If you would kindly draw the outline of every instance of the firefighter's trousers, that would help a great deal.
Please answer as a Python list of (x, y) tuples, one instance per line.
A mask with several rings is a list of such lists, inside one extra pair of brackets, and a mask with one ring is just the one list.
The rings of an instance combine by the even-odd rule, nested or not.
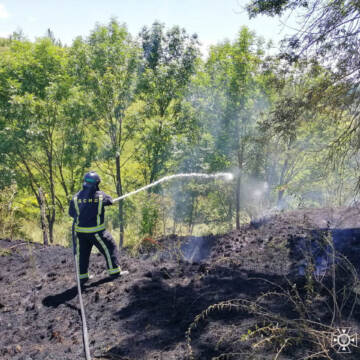
[(105, 258), (109, 275), (114, 275), (120, 273), (120, 270), (118, 256), (118, 251), (114, 240), (111, 234), (105, 230), (99, 232), (93, 233), (83, 233), (77, 232), (77, 253), (79, 268), (78, 270), (80, 279), (85, 279), (89, 278), (88, 268), (89, 266), (89, 260), (91, 251), (94, 244), (97, 248)]

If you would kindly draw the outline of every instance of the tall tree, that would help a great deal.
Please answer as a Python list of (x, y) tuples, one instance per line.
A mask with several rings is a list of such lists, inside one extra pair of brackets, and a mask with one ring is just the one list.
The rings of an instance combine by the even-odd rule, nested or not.
[(154, 182), (163, 171), (172, 151), (172, 145), (176, 137), (185, 134), (191, 127), (192, 119), (189, 115), (188, 106), (185, 100), (185, 96), (191, 77), (195, 73), (196, 61), (198, 54), (198, 46), (197, 35), (188, 35), (185, 30), (176, 26), (166, 31), (164, 24), (156, 22), (150, 28), (144, 27), (140, 34), (140, 39), (143, 50), (143, 68), (138, 88), (139, 97), (144, 103), (144, 115), (146, 119), (145, 126), (139, 137), (140, 142), (143, 146), (143, 154), (137, 158), (142, 165), (145, 181)]
[(257, 73), (259, 68), (261, 51), (256, 47), (256, 37), (245, 27), (240, 31), (237, 39), (232, 44), (228, 42), (212, 47), (206, 65), (206, 69), (210, 75), (212, 86), (219, 95), (218, 110), (217, 126), (213, 127), (216, 132), (216, 149), (218, 157), (228, 159), (229, 165), (237, 168), (237, 173), (235, 190), (236, 228), (239, 229), (240, 225), (241, 195), (242, 180), (246, 171), (246, 158), (256, 121), (261, 105), (257, 103), (260, 88)]
[(277, 78), (276, 94), (265, 119), (261, 122), (261, 126), (269, 140), (268, 147), (268, 169), (271, 174), (269, 181), (276, 191), (278, 205), (282, 206), (285, 194), (297, 193), (305, 199), (308, 191), (308, 184), (312, 184), (314, 194), (316, 190), (320, 194), (325, 189), (319, 189), (318, 183), (320, 176), (331, 178), (329, 155), (324, 155), (350, 123), (350, 113), (347, 109), (351, 98), (351, 84), (346, 82), (333, 84), (334, 74), (316, 62), (299, 61), (292, 65), (279, 66), (274, 72)]
[[(75, 40), (71, 50), (73, 58), (74, 74), (79, 78), (79, 83), (88, 93), (92, 103), (94, 131), (98, 133), (105, 143), (103, 147), (106, 160), (112, 159), (115, 164), (115, 174), (109, 169), (115, 180), (117, 196), (123, 195), (123, 186), (122, 167), (124, 149), (136, 128), (135, 118), (126, 118), (126, 112), (134, 99), (134, 92), (136, 84), (139, 60), (139, 50), (124, 25), (121, 25), (113, 18), (107, 26), (98, 25), (86, 40), (79, 38)], [(119, 201), (120, 247), (123, 247), (124, 235), (124, 212), (123, 203)], [(108, 140), (111, 147), (106, 146)]]
[(46, 216), (48, 224), (50, 242), (53, 242), (53, 229), (56, 218), (56, 208), (64, 209), (64, 197), (59, 196), (56, 184), (57, 158), (61, 140), (61, 131), (69, 131), (68, 117), (65, 110), (69, 101), (76, 93), (76, 89), (72, 87), (72, 81), (67, 72), (67, 50), (57, 46), (48, 38), (39, 40), (33, 44), (29, 42), (12, 41), (10, 50), (2, 56), (0, 77), (1, 87), (0, 99), (1, 116), (4, 120), (6, 125), (0, 132), (2, 152), (7, 155), (8, 165), (12, 165), (22, 180), (22, 184), (27, 184), (36, 198), (40, 209), (43, 204), (39, 191), (41, 187), (46, 194)]
[[(351, 114), (353, 120), (334, 144), (341, 142), (346, 138), (347, 145), (342, 147), (334, 146), (329, 147), (332, 153), (337, 153), (338, 163), (343, 164), (345, 158), (349, 156), (356, 157), (360, 148), (359, 134), (360, 130), (360, 119), (358, 110), (360, 102), (357, 89), (360, 82), (360, 63), (359, 59), (360, 29), (359, 25), (360, 15), (360, 6), (358, 0), (250, 0), (247, 7), (250, 18), (262, 13), (270, 16), (282, 16), (291, 10), (292, 17), (297, 17), (302, 24), (293, 35), (285, 40), (281, 56), (293, 62), (299, 59), (314, 57), (325, 67), (333, 72), (333, 81), (328, 83), (328, 87), (342, 83), (352, 83), (353, 87), (352, 94), (352, 106), (348, 108), (346, 101), (342, 104)], [(360, 178), (359, 176), (358, 188), (360, 189)]]
[[(296, 16), (301, 19), (302, 23), (298, 30), (285, 42), (284, 55), (291, 59), (295, 59), (305, 55), (314, 55), (325, 60), (324, 65), (329, 65), (342, 76), (346, 75), (350, 75), (357, 78), (359, 77), (360, 64), (358, 59), (360, 28), (359, 30), (360, 10), (360, 6), (358, 0), (251, 0), (247, 6), (250, 17), (254, 17), (260, 14), (265, 14), (271, 16), (280, 16), (289, 11), (292, 11), (292, 16)], [(329, 56), (332, 60), (330, 65), (328, 61)]]

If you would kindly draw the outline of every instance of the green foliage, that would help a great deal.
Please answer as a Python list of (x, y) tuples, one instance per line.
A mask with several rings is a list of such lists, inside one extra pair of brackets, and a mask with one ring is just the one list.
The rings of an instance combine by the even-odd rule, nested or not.
[[(201, 234), (228, 230), (262, 214), (276, 205), (283, 207), (342, 205), (352, 198), (358, 170), (357, 152), (358, 148), (357, 107), (358, 93), (351, 80), (338, 78), (339, 68), (328, 69), (316, 60), (304, 60), (289, 64), (275, 57), (265, 57), (265, 44), (245, 27), (241, 28), (234, 41), (226, 41), (212, 46), (205, 62), (200, 58), (197, 37), (176, 26), (169, 29), (157, 21), (150, 27), (144, 27), (138, 38), (134, 39), (123, 24), (111, 19), (107, 25), (97, 25), (85, 39), (78, 37), (70, 47), (64, 49), (49, 30), (46, 37), (30, 42), (21, 34), (0, 41), (0, 188), (3, 194), (0, 205), (7, 209), (6, 194), (14, 186), (18, 187), (12, 203), (15, 214), (3, 216), (9, 233), (23, 230), (40, 240), (42, 234), (33, 227), (39, 225), (40, 186), (45, 194), (46, 219), (49, 230), (58, 242), (66, 243), (68, 234), (60, 225), (70, 223), (67, 214), (68, 201), (80, 187), (83, 174), (90, 169), (98, 170), (102, 178), (102, 189), (115, 197), (136, 189), (165, 175), (175, 173), (232, 171), (236, 176), (235, 180), (227, 183), (221, 181), (181, 180), (155, 187), (149, 192), (129, 198), (108, 210), (108, 227), (133, 244), (143, 236), (165, 235), (172, 232)], [(277, 14), (289, 8), (307, 4), (295, 1), (271, 2), (254, 2), (251, 11)], [(10, 221), (15, 219), (17, 228), (12, 231)]]
[(195, 72), (196, 59), (198, 55), (198, 44), (196, 35), (189, 36), (186, 31), (176, 26), (166, 32), (163, 24), (155, 22), (151, 28), (144, 27), (140, 35), (143, 52), (143, 67), (138, 86), (138, 96), (144, 103), (143, 116), (146, 120), (142, 131), (139, 135), (139, 142), (142, 146), (141, 156), (137, 156), (137, 160), (142, 164), (142, 170), (145, 180), (151, 182), (157, 179), (166, 168), (166, 163), (170, 158), (174, 143), (177, 138), (188, 133), (192, 127), (191, 110), (185, 100), (185, 96), (191, 77)]
[(124, 25), (118, 24), (115, 20), (111, 20), (108, 26), (102, 26), (98, 25), (92, 32), (86, 41), (80, 38), (76, 39), (70, 52), (72, 69), (80, 86), (86, 91), (91, 100), (92, 110), (92, 119), (95, 126), (101, 130), (104, 128), (105, 132), (110, 134), (110, 137), (113, 148), (113, 156), (117, 150), (118, 152), (121, 141), (119, 137), (120, 127), (119, 121), (124, 117), (126, 111), (132, 100), (136, 77), (139, 53), (137, 47), (132, 41), (129, 33)]
[(8, 256), (12, 255), (12, 251), (9, 249), (0, 249), (0, 256)]
[(142, 217), (140, 231), (140, 235), (145, 236), (143, 235), (148, 235), (153, 236), (155, 231), (156, 225), (157, 225), (159, 216), (158, 211), (156, 204), (155, 205), (151, 199), (147, 202), (147, 203), (143, 205), (142, 212)]
[[(127, 112), (135, 100), (134, 98), (140, 61), (140, 54), (138, 46), (132, 39), (125, 26), (112, 19), (107, 26), (97, 25), (86, 40), (79, 38), (75, 41), (70, 52), (74, 75), (81, 89), (88, 94), (91, 112), (87, 123), (92, 126), (92, 133), (96, 133), (99, 146), (96, 159), (106, 163), (107, 172), (115, 179), (117, 196), (121, 196), (123, 192), (123, 180), (122, 176), (124, 157), (128, 160), (135, 154), (127, 153), (129, 141), (133, 138), (135, 132), (139, 130), (138, 117), (134, 116), (127, 116)], [(120, 244), (122, 247), (124, 228), (124, 213), (123, 204), (119, 203)]]
[(309, 8), (309, 1), (307, 0), (253, 0), (247, 5), (247, 9), (249, 13), (250, 17), (254, 17), (259, 14), (265, 14), (270, 16), (281, 15), (286, 11), (300, 7)]

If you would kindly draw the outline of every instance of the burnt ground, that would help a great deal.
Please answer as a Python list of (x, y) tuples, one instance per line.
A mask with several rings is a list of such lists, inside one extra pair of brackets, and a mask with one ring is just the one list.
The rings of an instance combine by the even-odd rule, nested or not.
[[(104, 258), (98, 254), (92, 254), (90, 270), (94, 277), (84, 290), (83, 297), (87, 318), (92, 359), (152, 360), (190, 359), (191, 352), (194, 359), (274, 359), (279, 349), (283, 350), (276, 359), (301, 359), (328, 348), (327, 356), (331, 359), (358, 359), (360, 353), (356, 347), (351, 346), (351, 354), (337, 354), (330, 344), (332, 331), (338, 326), (351, 326), (351, 332), (360, 333), (360, 305), (355, 274), (360, 268), (360, 211), (355, 208), (311, 209), (270, 215), (225, 235), (185, 238), (172, 235), (144, 246), (138, 257), (132, 257), (123, 251), (121, 258), (122, 269), (129, 271), (129, 275), (112, 281), (106, 277)], [(72, 250), (58, 246), (47, 247), (37, 244), (18, 241), (0, 240), (0, 359), (29, 360), (55, 359), (70, 360), (83, 359), (81, 323), (75, 279)], [(338, 295), (341, 306), (334, 319), (334, 302), (324, 287), (331, 288), (331, 257), (326, 239), (334, 239), (335, 246), (355, 267), (342, 266), (341, 260), (337, 260), (338, 269), (336, 273)], [(198, 319), (197, 326), (191, 325), (196, 317), (210, 306), (219, 303)], [(312, 259), (306, 255), (308, 250), (313, 254)], [(324, 358), (321, 354), (311, 359)]]

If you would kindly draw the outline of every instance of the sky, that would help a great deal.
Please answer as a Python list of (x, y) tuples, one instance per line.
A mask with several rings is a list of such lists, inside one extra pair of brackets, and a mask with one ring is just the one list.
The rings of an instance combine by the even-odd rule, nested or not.
[(48, 28), (52, 30), (56, 38), (61, 40), (64, 44), (71, 45), (72, 41), (79, 35), (86, 37), (94, 27), (96, 23), (106, 24), (112, 16), (122, 23), (126, 23), (131, 34), (136, 36), (144, 25), (149, 26), (156, 20), (163, 22), (169, 27), (176, 25), (183, 27), (190, 33), (197, 33), (202, 44), (201, 49), (206, 55), (209, 45), (215, 44), (225, 39), (234, 40), (241, 26), (246, 25), (258, 35), (273, 41), (275, 46), (286, 35), (293, 33), (292, 27), (296, 27), (296, 23), (290, 19), (284, 19), (285, 25), (277, 18), (263, 16), (250, 20), (244, 8), (249, 0), (100, 0), (0, 0), (0, 37), (5, 37), (22, 28), (25, 35), (31, 40), (45, 35)]

